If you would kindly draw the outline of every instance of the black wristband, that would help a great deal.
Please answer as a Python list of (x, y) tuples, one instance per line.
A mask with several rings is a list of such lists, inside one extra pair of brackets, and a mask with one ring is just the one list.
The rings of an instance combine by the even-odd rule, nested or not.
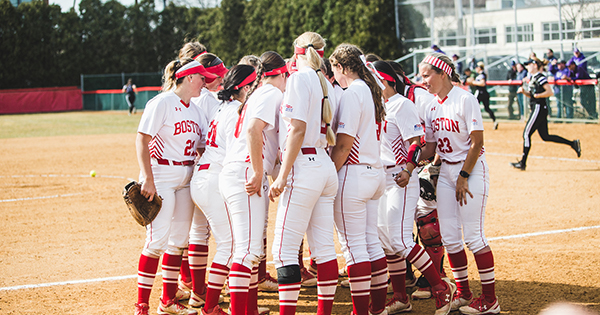
[(463, 177), (463, 178), (467, 178), (471, 175), (469, 173), (463, 170), (462, 169), (459, 173), (459, 175)]

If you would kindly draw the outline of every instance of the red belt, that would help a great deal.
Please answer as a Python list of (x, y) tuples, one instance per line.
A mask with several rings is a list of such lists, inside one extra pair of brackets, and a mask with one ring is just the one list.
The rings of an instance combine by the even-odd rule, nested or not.
[(390, 165), (386, 166), (386, 169), (390, 169), (395, 167), (398, 165)]
[(203, 164), (199, 165), (198, 171), (203, 170), (205, 170), (209, 168), (210, 166), (210, 164)]
[(462, 161), (453, 162), (442, 159), (442, 163), (443, 162), (447, 164), (453, 165), (458, 164), (464, 162)]
[(312, 154), (316, 155), (317, 153), (316, 148), (312, 147), (308, 147), (304, 148), (301, 148), (301, 152), (306, 155), (308, 154)]
[(189, 166), (194, 165), (194, 161), (193, 160), (181, 161), (172, 161), (164, 159), (156, 159), (158, 164), (161, 165), (178, 165)]

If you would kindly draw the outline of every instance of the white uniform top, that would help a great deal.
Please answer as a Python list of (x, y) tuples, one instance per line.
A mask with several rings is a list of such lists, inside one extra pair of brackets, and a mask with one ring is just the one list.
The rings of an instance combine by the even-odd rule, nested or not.
[(191, 104), (186, 104), (172, 91), (159, 94), (147, 103), (138, 128), (138, 132), (152, 136), (149, 146), (150, 154), (152, 158), (179, 161), (193, 160), (197, 154), (196, 149), (204, 147), (204, 141), (208, 128), (205, 115), (200, 108)]
[(375, 117), (375, 107), (370, 89), (364, 81), (356, 78), (344, 92), (340, 103), (341, 105), (338, 111), (339, 120), (337, 126), (337, 134), (343, 133), (354, 137), (354, 142), (351, 151), (345, 164), (364, 164), (376, 167), (382, 167), (382, 163), (380, 157), (380, 140), (381, 124), (377, 124)]
[(268, 124), (263, 130), (263, 171), (269, 174), (273, 169), (277, 154), (277, 148), (278, 118), (277, 113), (282, 103), (283, 97), (283, 93), (277, 88), (270, 84), (265, 84), (255, 90), (247, 101), (244, 109), (238, 119), (234, 131), (233, 139), (231, 137), (231, 145), (227, 143), (227, 150), (224, 165), (230, 162), (250, 162), (249, 148), (247, 146), (247, 130), (250, 119), (257, 118)]
[[(326, 127), (322, 120), (322, 108), (323, 92), (317, 72), (309, 67), (303, 67), (288, 78), (283, 102), (280, 109), (281, 125), (279, 132), (279, 144), (282, 154), (285, 150), (288, 133), (292, 119), (300, 120), (306, 123), (306, 130), (303, 142), (301, 147), (327, 148), (326, 131)], [(333, 86), (327, 81), (328, 91), (328, 98), (331, 105), (332, 112), (335, 113), (335, 105), (338, 104)]]
[(209, 131), (206, 140), (206, 147), (205, 151), (199, 160), (199, 164), (217, 164), (222, 165), (226, 155), (226, 146), (228, 141), (231, 142), (238, 116), (237, 110), (241, 104), (238, 100), (234, 100), (230, 102), (226, 101), (220, 106), (215, 117), (211, 122)]
[(200, 97), (192, 98), (191, 102), (197, 105), (203, 110), (206, 115), (207, 119), (207, 124), (209, 124), (214, 118), (219, 109), (221, 103), (215, 96), (215, 95), (206, 88), (202, 88)]
[[(435, 95), (429, 93), (426, 89), (422, 88), (415, 88), (414, 91), (414, 95), (415, 99), (414, 102), (417, 108), (418, 113), (422, 123), (424, 122), (426, 110), (427, 109), (429, 104), (435, 99)], [(408, 90), (408, 86), (406, 86), (406, 91)]]
[(386, 112), (386, 120), (384, 124), (381, 140), (381, 157), (383, 164), (387, 166), (392, 165), (401, 165), (407, 163), (408, 150), (411, 144), (408, 140), (414, 137), (419, 137), (425, 134), (419, 118), (415, 104), (405, 97), (399, 94), (395, 94), (394, 96), (390, 97), (385, 104)]
[(344, 91), (344, 89), (340, 86), (336, 84), (337, 85), (333, 86), (333, 90), (335, 95), (335, 103), (332, 103), (330, 98), (330, 102), (333, 116), (331, 123), (331, 126), (335, 134), (336, 132), (337, 134), (337, 126), (339, 119), (339, 115), (338, 115), (340, 104)]
[[(465, 160), (471, 143), (470, 134), (473, 131), (483, 130), (483, 123), (478, 100), (470, 93), (458, 87), (453, 87), (444, 100), (438, 101), (437, 97), (429, 104), (429, 108), (426, 113), (425, 126), (426, 124), (426, 142), (437, 142), (437, 148), (436, 153), (445, 161), (452, 163), (456, 163)], [(480, 155), (485, 151), (482, 147)]]

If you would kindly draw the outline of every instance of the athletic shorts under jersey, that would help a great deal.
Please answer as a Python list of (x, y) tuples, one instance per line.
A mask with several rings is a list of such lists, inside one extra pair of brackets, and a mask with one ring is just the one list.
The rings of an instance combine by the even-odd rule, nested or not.
[(158, 159), (165, 159), (175, 161), (180, 161), (193, 160), (196, 155), (196, 148), (204, 148), (205, 139), (208, 128), (205, 115), (198, 107), (191, 104), (186, 104), (172, 91), (159, 94), (148, 102), (144, 111), (137, 132), (152, 136), (149, 148), (151, 157)]
[(380, 148), (380, 140), (381, 124), (378, 124), (375, 119), (375, 109), (371, 91), (365, 82), (360, 79), (355, 79), (343, 93), (338, 112), (339, 120), (337, 126), (337, 134), (345, 134), (354, 137), (354, 142), (346, 164), (362, 164), (381, 167)]
[[(281, 127), (279, 131), (279, 145), (282, 153), (286, 146), (287, 138), (292, 119), (303, 121), (307, 125), (302, 147), (327, 148), (326, 134), (321, 131), (326, 126), (322, 121), (322, 108), (323, 92), (317, 72), (309, 67), (305, 67), (291, 75), (288, 79), (283, 102), (280, 109), (280, 118)], [(338, 104), (333, 86), (327, 81), (328, 94), (328, 98), (331, 105)]]
[(416, 105), (408, 99), (398, 93), (393, 96), (385, 103), (386, 115), (386, 119), (384, 123), (381, 141), (381, 157), (383, 164), (387, 166), (392, 165), (398, 165), (405, 164), (407, 160), (408, 150), (410, 144), (408, 140), (414, 137), (421, 137), (424, 133), (423, 128), (418, 115)]
[(226, 149), (227, 141), (231, 141), (234, 131), (238, 116), (238, 109), (241, 104), (238, 100), (234, 100), (230, 102), (226, 101), (220, 106), (215, 117), (211, 122), (209, 131), (206, 140), (206, 147), (205, 151), (201, 157), (199, 163), (202, 164), (212, 164), (214, 163), (222, 165), (226, 155)]
[(470, 146), (470, 135), (472, 131), (483, 131), (483, 125), (481, 113), (478, 101), (472, 94), (458, 87), (453, 87), (446, 97), (440, 101), (436, 98), (430, 103), (426, 112), (425, 126), (426, 142), (437, 142), (437, 152), (444, 161), (451, 162), (459, 162), (465, 160)]
[(249, 149), (247, 146), (247, 135), (248, 125), (252, 118), (257, 118), (268, 124), (263, 130), (263, 170), (268, 173), (273, 169), (277, 154), (277, 142), (278, 118), (277, 113), (283, 100), (283, 93), (277, 88), (270, 84), (264, 84), (252, 93), (236, 123), (234, 130), (234, 137), (232, 138), (231, 145), (227, 144), (227, 151), (224, 165), (230, 162), (250, 162)]

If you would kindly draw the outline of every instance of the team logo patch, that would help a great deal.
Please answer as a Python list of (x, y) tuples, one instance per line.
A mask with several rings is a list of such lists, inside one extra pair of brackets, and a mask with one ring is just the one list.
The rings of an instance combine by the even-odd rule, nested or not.
[(290, 112), (294, 111), (293, 110), (293, 107), (291, 105), (287, 104), (285, 106), (285, 111)]
[(472, 120), (472, 125), (477, 126), (478, 125), (478, 121), (475, 119)]
[(345, 128), (345, 124), (343, 122), (339, 122), (338, 124), (338, 128)]
[(413, 126), (413, 131), (418, 131), (422, 129), (422, 128), (421, 124), (417, 124)]

